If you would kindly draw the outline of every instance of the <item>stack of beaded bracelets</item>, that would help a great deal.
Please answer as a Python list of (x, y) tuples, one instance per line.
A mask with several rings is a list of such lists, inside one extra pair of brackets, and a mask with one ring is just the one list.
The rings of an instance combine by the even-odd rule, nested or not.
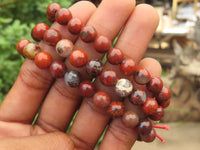
[[(47, 9), (47, 17), (51, 23), (55, 21), (62, 25), (66, 25), (71, 34), (79, 34), (81, 39), (87, 43), (94, 42), (94, 46), (97, 52), (102, 53), (107, 53), (107, 59), (111, 65), (119, 65), (122, 73), (126, 76), (133, 76), (134, 82), (140, 85), (146, 85), (147, 89), (148, 90), (153, 93), (154, 97), (147, 97), (146, 92), (141, 89), (134, 89), (132, 81), (124, 78), (118, 79), (116, 71), (112, 69), (107, 69), (103, 72), (103, 65), (101, 60), (93, 59), (88, 62), (87, 54), (82, 50), (73, 50), (73, 43), (67, 39), (63, 39), (59, 31), (54, 29), (43, 23), (37, 24), (32, 30), (32, 38), (37, 42), (44, 41), (51, 46), (56, 46), (56, 52), (62, 57), (70, 59), (70, 63), (75, 67), (86, 67), (86, 71), (91, 78), (99, 77), (100, 81), (107, 86), (115, 86), (116, 94), (123, 100), (121, 101), (113, 101), (107, 93), (103, 91), (96, 92), (94, 84), (90, 81), (81, 81), (80, 73), (75, 70), (68, 70), (67, 72), (66, 65), (61, 61), (56, 61), (52, 62), (52, 56), (46, 52), (41, 52), (40, 48), (37, 43), (32, 43), (28, 40), (24, 39), (18, 42), (17, 49), (20, 54), (29, 59), (34, 59), (36, 65), (41, 69), (45, 69), (50, 68), (51, 75), (55, 78), (64, 78), (66, 85), (72, 87), (79, 87), (81, 96), (86, 97), (93, 97), (92, 100), (94, 104), (98, 107), (107, 109), (107, 113), (111, 115), (114, 118), (121, 117), (124, 124), (128, 127), (137, 128), (139, 135), (138, 140), (148, 142), (152, 142), (157, 137), (164, 143), (164, 139), (157, 135), (154, 128), (162, 128), (168, 130), (168, 126), (160, 126), (152, 125), (152, 121), (160, 121), (164, 115), (164, 110), (170, 103), (171, 92), (168, 87), (163, 86), (162, 80), (158, 77), (152, 77), (146, 68), (137, 68), (135, 61), (129, 58), (125, 58), (121, 49), (111, 47), (112, 45), (111, 41), (108, 37), (100, 35), (98, 36), (94, 27), (90, 26), (84, 26), (82, 21), (78, 18), (73, 18), (71, 12), (67, 9), (62, 7), (56, 3), (51, 3)], [(144, 118), (140, 119), (136, 113), (132, 111), (125, 111), (125, 107), (123, 103), (124, 98), (128, 98), (132, 104), (140, 106), (145, 116)]]

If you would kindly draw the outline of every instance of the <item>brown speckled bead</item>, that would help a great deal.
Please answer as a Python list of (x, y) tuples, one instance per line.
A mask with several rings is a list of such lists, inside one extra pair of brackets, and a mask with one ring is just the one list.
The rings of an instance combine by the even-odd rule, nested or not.
[(35, 57), (34, 62), (35, 60), (35, 64), (36, 64), (38, 68), (42, 69), (46, 69), (50, 67), (48, 66), (50, 66), (52, 62), (52, 58), (50, 54), (46, 52), (39, 52)]
[(59, 31), (55, 29), (51, 28), (44, 33), (44, 38), (43, 39), (48, 45), (55, 46), (59, 40), (60, 41), (62, 38), (62, 37)]
[(155, 113), (156, 113), (157, 107), (158, 109), (158, 104), (156, 100), (153, 98), (147, 98), (146, 101), (142, 107), (142, 111), (146, 114), (151, 115)]
[(103, 108), (107, 107), (110, 103), (110, 97), (107, 93), (102, 91), (97, 91), (99, 92), (95, 93), (95, 95), (94, 95), (92, 100), (95, 105), (101, 108)]
[(109, 106), (107, 110), (108, 113), (114, 118), (120, 117), (124, 114), (124, 110), (125, 108), (122, 102), (118, 101), (112, 101), (109, 105)]
[(106, 69), (106, 70), (102, 72), (100, 76), (100, 80), (103, 84), (107, 86), (111, 86), (115, 85), (118, 79), (116, 71), (112, 69)]
[(95, 40), (94, 42), (94, 46), (97, 52), (104, 53), (108, 51), (111, 47), (112, 46), (112, 42), (111, 41), (108, 37), (101, 35), (102, 36), (98, 36)]
[(117, 48), (113, 48), (109, 50), (108, 53), (107, 57), (109, 62), (114, 65), (116, 65), (121, 64), (121, 63), (124, 58), (123, 52), (119, 49)]
[(172, 100), (168, 99), (167, 101), (164, 101), (158, 104), (164, 108), (166, 108), (170, 105), (170, 101)]
[(68, 20), (71, 20), (72, 16), (71, 12), (69, 12), (71, 11), (65, 8), (62, 8), (58, 10), (55, 15), (55, 18), (58, 23), (62, 25), (68, 25), (66, 24), (70, 21)]
[(52, 77), (57, 78), (59, 78), (64, 77), (65, 71), (66, 73), (66, 68), (63, 62), (61, 61), (55, 61), (51, 64), (50, 69), (50, 71), (52, 75)]
[(81, 82), (81, 76), (79, 72), (75, 70), (69, 70), (71, 71), (67, 71), (64, 76), (64, 80), (67, 86), (72, 87), (72, 88), (79, 87), (79, 86)]
[(82, 21), (83, 20), (81, 20), (78, 18), (72, 18), (68, 23), (67, 28), (68, 26), (68, 31), (69, 29), (70, 33), (75, 34), (79, 34), (81, 30), (84, 25)]
[(139, 68), (141, 69), (137, 69), (136, 73), (134, 75), (134, 79), (136, 83), (141, 84), (145, 84), (149, 82), (151, 78), (151, 76), (148, 70), (144, 68)]
[(121, 64), (120, 67), (121, 72), (125, 75), (133, 75), (136, 70), (137, 70), (137, 66), (135, 61), (132, 59), (126, 58), (128, 59), (124, 59)]
[(163, 101), (167, 101), (171, 96), (171, 92), (169, 88), (165, 86), (164, 85), (161, 91), (160, 91), (156, 97), (156, 101), (157, 99), (158, 103), (162, 103)]
[(135, 105), (143, 105), (145, 103), (146, 99), (146, 92), (140, 89), (135, 89), (137, 90), (133, 90), (133, 91), (130, 98), (129, 97), (129, 101)]
[(158, 77), (152, 77), (149, 82), (148, 82), (146, 86), (147, 86), (147, 88), (149, 91), (154, 93), (155, 94), (159, 93), (162, 89), (163, 88), (163, 84), (162, 80)]
[(86, 72), (90, 75), (88, 76), (94, 77), (98, 77), (96, 76), (100, 75), (103, 69), (103, 65), (101, 61), (96, 59), (93, 59), (89, 61), (86, 65)]
[(140, 135), (144, 135), (150, 133), (152, 129), (152, 124), (150, 120), (146, 119), (141, 119), (139, 122), (138, 126), (137, 127), (138, 132)]
[(22, 55), (23, 55), (23, 50), (25, 46), (29, 43), (32, 43), (30, 41), (26, 39), (21, 39), (23, 40), (20, 40), (17, 44), (16, 48), (19, 54)]
[(153, 142), (155, 140), (156, 136), (156, 132), (154, 128), (153, 127), (149, 134), (145, 135), (140, 135), (142, 141), (149, 143), (149, 142)]
[(53, 3), (48, 6), (46, 12), (47, 10), (47, 17), (49, 21), (53, 23), (55, 20), (55, 15), (58, 10), (62, 8), (58, 3)]
[(63, 39), (59, 41), (56, 45), (56, 52), (62, 57), (68, 57), (71, 53), (73, 50), (74, 46), (72, 42), (70, 40), (66, 39)]
[(132, 93), (133, 87), (132, 83), (127, 79), (122, 79), (118, 80), (115, 86), (115, 90), (117, 95), (121, 97), (126, 97), (130, 95)]
[(80, 91), (80, 95), (83, 97), (92, 97), (93, 96), (95, 92), (95, 88), (94, 84), (90, 81), (85, 81), (81, 82), (81, 83), (79, 87)]
[(39, 46), (33, 43), (29, 43), (24, 47), (23, 52), (23, 56), (29, 59), (34, 59), (37, 53), (39, 53), (41, 51)]
[(162, 119), (164, 115), (164, 110), (162, 106), (158, 106), (158, 107), (155, 113), (149, 116), (149, 118), (155, 121), (158, 121)]
[(87, 54), (82, 50), (74, 50), (70, 55), (70, 61), (71, 65), (73, 65), (75, 67), (81, 67), (85, 65), (87, 63), (88, 59)]
[(137, 114), (136, 113), (131, 111), (126, 111), (128, 112), (125, 112), (122, 118), (122, 122), (126, 125), (125, 126), (132, 128), (136, 127), (139, 122), (139, 118)]
[(97, 35), (97, 32), (95, 28), (91, 26), (86, 26), (84, 27), (83, 27), (80, 33), (80, 38), (85, 42), (92, 42), (96, 39)]

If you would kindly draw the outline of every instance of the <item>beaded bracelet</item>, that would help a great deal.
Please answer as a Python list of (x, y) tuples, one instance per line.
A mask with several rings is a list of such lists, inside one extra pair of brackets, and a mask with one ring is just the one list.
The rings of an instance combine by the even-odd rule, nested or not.
[[(138, 139), (139, 141), (152, 142), (157, 137), (164, 143), (164, 139), (157, 135), (154, 128), (160, 128), (168, 130), (169, 126), (157, 126), (152, 124), (152, 121), (160, 121), (164, 115), (164, 108), (169, 107), (171, 93), (170, 89), (163, 85), (162, 80), (158, 77), (152, 77), (146, 68), (137, 68), (136, 62), (132, 59), (125, 57), (122, 51), (118, 48), (113, 48), (111, 40), (107, 37), (102, 35), (98, 35), (96, 29), (91, 26), (84, 26), (82, 21), (78, 18), (73, 18), (72, 13), (67, 9), (62, 7), (56, 3), (52, 3), (47, 8), (47, 17), (50, 22), (57, 22), (61, 25), (67, 25), (67, 28), (71, 34), (80, 35), (81, 40), (87, 43), (93, 42), (97, 52), (102, 53), (107, 53), (107, 59), (111, 65), (119, 65), (121, 72), (126, 76), (133, 76), (133, 81), (123, 78), (119, 79), (115, 70), (113, 69), (107, 69), (103, 71), (103, 65), (101, 60), (96, 59), (88, 60), (87, 55), (84, 51), (79, 49), (75, 50), (72, 42), (67, 39), (63, 39), (59, 31), (54, 29), (43, 23), (37, 24), (32, 30), (31, 34), (33, 39), (37, 42), (44, 41), (51, 46), (56, 46), (56, 51), (62, 58), (69, 58), (71, 64), (75, 67), (81, 67), (85, 66), (88, 76), (95, 79), (98, 75), (102, 84), (106, 86), (115, 86), (116, 94), (123, 100), (121, 101), (113, 101), (107, 93), (103, 91), (96, 91), (94, 83), (90, 81), (81, 81), (81, 74), (75, 70), (67, 70), (67, 66), (61, 61), (53, 61), (52, 57), (49, 53), (41, 51), (37, 43), (32, 43), (28, 40), (24, 39), (19, 41), (16, 48), (18, 52), (26, 58), (34, 60), (36, 65), (41, 69), (50, 69), (51, 75), (55, 78), (64, 78), (66, 85), (70, 87), (79, 87), (81, 96), (87, 98), (92, 97), (92, 102), (98, 107), (107, 109), (107, 113), (114, 119), (115, 118), (122, 117), (122, 121), (127, 127), (134, 128), (136, 127), (139, 134)], [(141, 106), (142, 110), (146, 117), (139, 119), (138, 115), (133, 111), (125, 111), (125, 107), (122, 101), (126, 98), (134, 105)], [(140, 85), (146, 85), (147, 90), (153, 93), (154, 97), (147, 97), (145, 90), (134, 88), (133, 83), (134, 82)]]

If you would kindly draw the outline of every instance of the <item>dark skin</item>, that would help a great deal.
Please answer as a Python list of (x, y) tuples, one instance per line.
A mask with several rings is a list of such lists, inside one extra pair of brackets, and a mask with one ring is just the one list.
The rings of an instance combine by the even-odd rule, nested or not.
[[(97, 108), (91, 103), (91, 99), (86, 99), (82, 102), (81, 97), (77, 94), (79, 89), (67, 87), (62, 79), (53, 80), (48, 70), (41, 70), (36, 67), (32, 60), (26, 59), (23, 64), (17, 80), (3, 102), (0, 108), (0, 150), (16, 150), (20, 149), (27, 150), (31, 150), (35, 149), (40, 150), (52, 150), (56, 149), (63, 150), (82, 149), (84, 150), (93, 149), (102, 133), (109, 122), (109, 127), (99, 148), (101, 150), (114, 150), (112, 149), (129, 150), (137, 139), (137, 132), (133, 129), (125, 127), (119, 118), (110, 122), (110, 117), (106, 115), (105, 110)], [(108, 0), (104, 0), (97, 9), (91, 2), (84, 1), (74, 4), (70, 9), (74, 17), (82, 19), (84, 23), (94, 26), (100, 35), (106, 35), (113, 41), (123, 26), (123, 30), (115, 47), (122, 49), (125, 55), (133, 59), (137, 62), (139, 67), (144, 67), (148, 69), (152, 76), (160, 76), (161, 72), (160, 64), (156, 60), (149, 58), (142, 59), (151, 38), (158, 24), (159, 18), (155, 10), (150, 5), (138, 5), (136, 8), (134, 0)], [(92, 58), (101, 58), (104, 54), (99, 54), (94, 50), (93, 45), (82, 42), (78, 37), (69, 33), (66, 28), (54, 23), (52, 27), (61, 31), (63, 37), (72, 40), (75, 45), (75, 49), (84, 49), (88, 55), (89, 60)], [(47, 51), (53, 56), (54, 60), (63, 60), (55, 53), (55, 47), (48, 46), (46, 43), (40, 42), (41, 49)], [(79, 112), (68, 135), (65, 132), (74, 114), (79, 107)], [(42, 102), (43, 104), (37, 120), (33, 127), (31, 124)], [(98, 90), (106, 90), (98, 80), (95, 83)], [(111, 99), (116, 97), (112, 92), (112, 87), (106, 91), (111, 95)], [(87, 79), (85, 71), (80, 69), (84, 79)], [(108, 62), (104, 68), (114, 68)], [(116, 66), (119, 77), (124, 77)], [(66, 60), (69, 69), (74, 69)], [(125, 101), (125, 105), (129, 105), (129, 101)], [(133, 109), (131, 106), (127, 109)]]

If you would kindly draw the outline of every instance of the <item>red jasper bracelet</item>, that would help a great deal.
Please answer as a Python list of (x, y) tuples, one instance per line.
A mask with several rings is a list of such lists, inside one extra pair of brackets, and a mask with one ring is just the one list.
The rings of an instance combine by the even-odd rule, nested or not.
[[(20, 54), (29, 59), (34, 59), (36, 65), (41, 69), (48, 69), (49, 67), (51, 73), (54, 78), (64, 78), (66, 85), (72, 87), (79, 87), (81, 96), (87, 98), (92, 97), (92, 102), (98, 107), (107, 109), (107, 113), (112, 116), (112, 118), (122, 117), (122, 121), (127, 127), (134, 128), (136, 127), (139, 134), (138, 140), (149, 142), (153, 141), (157, 136), (163, 143), (164, 141), (156, 132), (154, 128), (159, 128), (168, 129), (168, 127), (163, 127), (152, 125), (152, 121), (160, 121), (164, 115), (164, 110), (170, 103), (171, 92), (168, 87), (163, 86), (162, 80), (158, 77), (152, 77), (146, 68), (137, 68), (136, 62), (132, 59), (126, 58), (121, 50), (117, 48), (112, 48), (112, 42), (108, 37), (98, 34), (95, 28), (91, 26), (84, 26), (82, 21), (78, 18), (74, 18), (71, 12), (67, 9), (62, 7), (56, 3), (52, 3), (47, 8), (47, 17), (51, 23), (55, 21), (62, 25), (66, 25), (70, 33), (80, 35), (81, 40), (87, 43), (93, 42), (97, 52), (102, 53), (107, 53), (107, 59), (110, 64), (119, 66), (122, 73), (126, 76), (133, 76), (133, 81), (123, 78), (119, 79), (115, 69), (109, 69), (103, 70), (103, 65), (101, 60), (95, 59), (89, 60), (85, 51), (78, 49), (74, 49), (73, 43), (67, 39), (63, 39), (59, 31), (54, 29), (43, 23), (37, 24), (32, 30), (32, 38), (37, 42), (44, 41), (51, 46), (56, 46), (56, 51), (62, 58), (69, 58), (71, 64), (75, 67), (81, 67), (85, 66), (87, 74), (91, 78), (96, 78), (98, 75), (102, 84), (106, 86), (114, 86), (116, 94), (120, 97), (122, 101), (117, 101), (111, 100), (110, 96), (106, 92), (100, 91), (96, 91), (94, 83), (90, 81), (81, 81), (81, 74), (75, 70), (67, 70), (67, 66), (61, 61), (52, 61), (52, 56), (46, 52), (41, 52), (40, 48), (37, 43), (32, 43), (28, 40), (25, 39), (18, 42), (17, 46), (17, 50)], [(132, 104), (133, 105), (141, 106), (145, 118), (139, 118), (138, 114), (133, 111), (125, 111), (125, 107), (123, 101), (127, 97)], [(146, 85), (147, 89), (148, 90), (153, 93), (154, 97), (147, 97), (145, 90), (134, 88), (133, 82), (142, 85)]]

